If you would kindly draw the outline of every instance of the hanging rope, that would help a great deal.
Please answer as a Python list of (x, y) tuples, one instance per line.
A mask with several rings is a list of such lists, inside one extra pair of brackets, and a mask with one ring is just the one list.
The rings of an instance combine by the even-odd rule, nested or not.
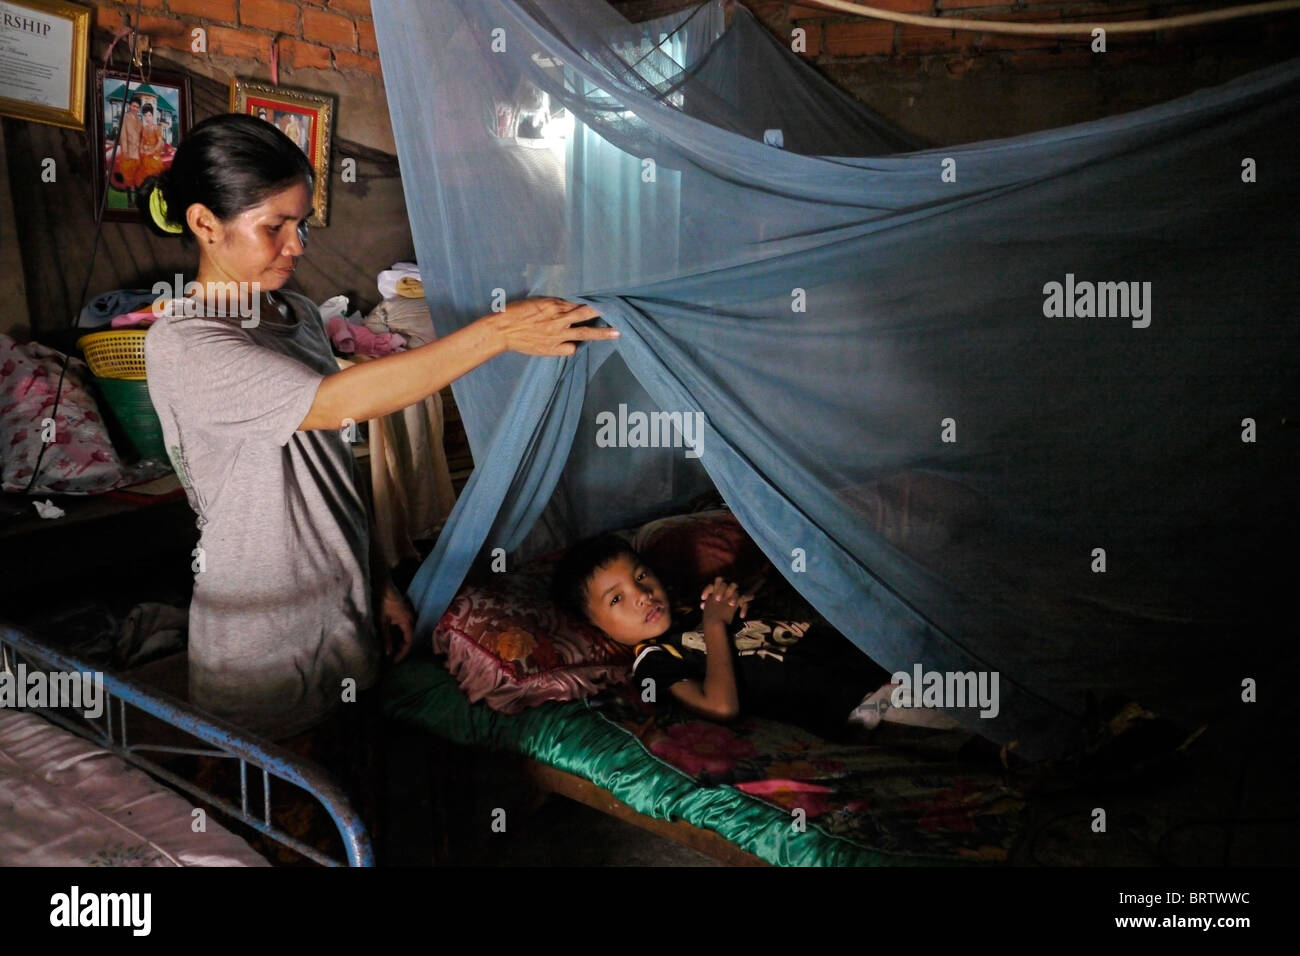
[(112, 41), (105, 52), (103, 64), (105, 69), (110, 68), (111, 58), (117, 43), (121, 40), (132, 35), (133, 31), (131, 27), (125, 26), (117, 29), (114, 33)]
[(926, 16), (894, 12), (842, 0), (800, 0), (801, 5), (812, 5), (840, 12), (899, 23), (929, 27), (937, 29), (1005, 34), (1036, 35), (1076, 35), (1091, 36), (1094, 30), (1103, 30), (1108, 34), (1138, 33), (1195, 26), (1272, 13), (1300, 9), (1300, 0), (1274, 0), (1228, 8), (1163, 18), (1103, 23), (1020, 23), (1003, 21)]
[(281, 33), (277, 33), (271, 38), (270, 55), (270, 73), (271, 85), (275, 86), (279, 85), (278, 77), (279, 57), (279, 41), (282, 35)]

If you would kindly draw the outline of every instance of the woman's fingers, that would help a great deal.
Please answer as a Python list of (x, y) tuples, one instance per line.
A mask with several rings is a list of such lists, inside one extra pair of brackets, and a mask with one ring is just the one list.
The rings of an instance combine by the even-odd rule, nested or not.
[(528, 354), (542, 356), (571, 356), (576, 354), (578, 344), (584, 341), (613, 340), (619, 337), (617, 330), (579, 325), (599, 317), (600, 313), (592, 306), (549, 297), (538, 297), (508, 303), (503, 328), (508, 348)]
[(564, 306), (574, 306), (560, 311), (557, 317), (564, 325), (564, 334), (569, 341), (588, 340), (609, 340), (619, 338), (618, 330), (606, 328), (579, 325), (599, 317), (600, 313), (588, 305), (574, 305), (565, 301)]
[(572, 302), (567, 300), (551, 298), (534, 298), (521, 301), (543, 320), (556, 320), (571, 324), (590, 320), (599, 317), (600, 313), (590, 305)]
[(558, 310), (569, 323), (577, 323), (600, 317), (600, 313), (589, 305), (572, 303), (562, 300), (558, 300), (564, 305)]
[(612, 328), (595, 327), (576, 327), (567, 329), (565, 334), (571, 340), (608, 340), (620, 338), (618, 330)]

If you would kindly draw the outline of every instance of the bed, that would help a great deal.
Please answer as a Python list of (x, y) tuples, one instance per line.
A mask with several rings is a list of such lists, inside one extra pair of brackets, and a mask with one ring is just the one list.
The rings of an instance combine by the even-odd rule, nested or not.
[[(220, 822), (226, 820), (322, 865), (372, 866), (373, 854), (365, 829), (340, 790), (320, 768), (283, 749), (203, 713), (137, 679), (101, 671), (18, 628), (0, 622), (0, 674), (10, 695), (22, 683), (30, 697), (21, 701), (11, 696), (0, 710), (0, 866), (270, 866), (270, 861)], [(276, 819), (277, 802), (304, 792), (324, 806), (343, 843), (343, 859), (334, 858), (286, 831)], [(238, 796), (204, 789), (176, 772), (177, 759), (189, 756), (229, 765), (238, 780)], [(33, 693), (43, 682), (33, 674), (45, 675), (44, 687), (56, 686), (50, 675), (99, 675), (103, 691), (96, 694), (87, 681), (73, 698), (71, 684), (64, 682), (62, 700), (40, 699)], [(14, 702), (40, 705), (16, 709)]]
[[(578, 665), (568, 655), (574, 639), (559, 622), (544, 593), (551, 562), (543, 561), (485, 584), (464, 587), (435, 631), (434, 649), (443, 653), (413, 660), (389, 673), (382, 691), (386, 716), (455, 745), (517, 755), (522, 773), (540, 789), (570, 797), (728, 863), (847, 866), (988, 864), (1006, 862), (1021, 831), (1025, 797), (986, 748), (972, 760), (972, 734), (891, 725), (869, 744), (833, 744), (789, 725), (748, 716), (725, 727), (675, 710), (646, 712), (624, 680), (628, 662), (589, 652)], [(770, 586), (767, 611), (786, 621), (817, 614), (793, 590)], [(729, 544), (711, 536), (709, 554), (730, 550), (736, 535)], [(642, 529), (634, 534), (644, 555), (647, 538)], [(547, 666), (519, 669), (538, 658)], [(516, 671), (502, 666), (500, 648)], [(556, 633), (555, 647), (543, 646)]]

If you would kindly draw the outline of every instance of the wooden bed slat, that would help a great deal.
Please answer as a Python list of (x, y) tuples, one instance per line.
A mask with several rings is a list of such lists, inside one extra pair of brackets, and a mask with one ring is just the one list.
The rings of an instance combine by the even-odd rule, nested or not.
[(668, 821), (641, 814), (619, 800), (609, 791), (587, 780), (536, 760), (524, 759), (522, 765), (527, 778), (540, 789), (562, 795), (727, 864), (739, 866), (768, 866), (764, 860), (741, 849), (715, 832), (701, 828), (684, 821)]

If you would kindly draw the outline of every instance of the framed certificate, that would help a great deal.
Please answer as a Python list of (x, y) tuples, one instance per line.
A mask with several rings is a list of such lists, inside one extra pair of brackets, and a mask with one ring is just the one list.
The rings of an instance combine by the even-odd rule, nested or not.
[(90, 8), (62, 0), (0, 0), (0, 114), (27, 120), (72, 128), (84, 127), (88, 60)]
[(237, 77), (231, 80), (230, 111), (256, 116), (280, 129), (303, 151), (312, 164), (314, 172), (313, 216), (307, 221), (310, 226), (319, 227), (328, 225), (330, 158), (333, 119), (336, 111), (337, 98), (332, 95), (293, 89)]

